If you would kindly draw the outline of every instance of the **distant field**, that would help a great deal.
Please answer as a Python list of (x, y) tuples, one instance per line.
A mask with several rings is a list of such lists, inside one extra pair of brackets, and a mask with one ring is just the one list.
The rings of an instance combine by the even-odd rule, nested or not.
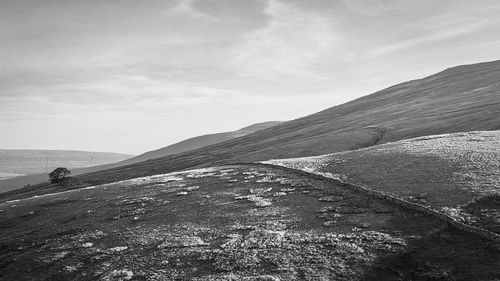
[(19, 176), (23, 176), (24, 174), (8, 173), (0, 172), (0, 180), (11, 178)]
[(101, 152), (74, 151), (58, 150), (20, 150), (0, 149), (0, 193), (25, 186), (47, 181), (48, 179), (48, 173), (58, 167), (64, 167), (69, 168), (72, 172), (76, 172), (76, 169), (119, 162), (134, 156), (132, 155)]
[[(100, 159), (89, 152), (83, 152), (83, 155), (74, 155), (72, 161), (69, 161), (71, 157), (62, 158), (69, 152), (61, 151), (56, 154), (49, 151), (26, 151), (23, 156), (23, 151), (17, 151), (17, 159), (10, 159), (4, 154), (2, 159), (2, 152), (0, 149), (0, 172), (2, 167), (8, 171), (23, 171), (30, 174), (23, 177), (12, 178), (9, 180), (4, 180), (9, 178), (0, 178), (0, 193), (20, 188), (26, 185), (32, 185), (47, 181), (47, 173), (55, 168), (54, 166), (64, 166), (70, 168), (77, 167), (71, 170), (73, 175), (87, 173), (136, 163), (200, 148), (247, 135), (256, 131), (268, 128), (283, 122), (280, 121), (269, 121), (248, 126), (236, 131), (204, 135), (184, 140), (180, 142), (155, 150), (144, 153), (134, 157), (128, 155), (124, 158), (120, 155), (115, 159)], [(15, 151), (9, 151), (12, 155)], [(115, 158), (118, 155), (110, 155)]]
[(43, 173), (49, 172), (56, 168), (61, 166), (69, 168), (86, 167), (111, 163), (118, 162), (132, 157), (132, 155), (114, 153), (100, 152), (75, 151), (57, 150), (32, 150), (30, 149), (22, 150), (0, 149), (0, 173), (24, 174)]

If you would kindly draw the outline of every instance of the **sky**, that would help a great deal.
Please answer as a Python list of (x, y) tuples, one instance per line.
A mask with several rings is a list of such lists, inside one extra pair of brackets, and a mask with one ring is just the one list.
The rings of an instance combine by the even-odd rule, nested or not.
[(0, 0), (0, 149), (65, 149), (116, 152), (138, 154), (202, 134), (235, 130), (257, 122), (295, 119), (354, 99), (401, 82), (424, 77), (453, 66), (500, 59), (500, 0), (198, 0)]

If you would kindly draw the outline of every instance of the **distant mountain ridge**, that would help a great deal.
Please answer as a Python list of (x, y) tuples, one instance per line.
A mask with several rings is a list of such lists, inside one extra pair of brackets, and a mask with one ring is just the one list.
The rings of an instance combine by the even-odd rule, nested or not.
[[(74, 175), (122, 166), (136, 163), (183, 152), (196, 149), (232, 139), (244, 136), (248, 134), (280, 124), (283, 121), (269, 121), (251, 125), (235, 131), (204, 135), (188, 139), (156, 150), (150, 151), (134, 157), (130, 156), (125, 159), (123, 158), (115, 161), (111, 161), (94, 165), (89, 167), (91, 165), (81, 166), (86, 168), (79, 168), (71, 170)], [(46, 181), (47, 177), (46, 172), (39, 174), (40, 170), (37, 174), (34, 174), (0, 180), (0, 192), (3, 192), (21, 187), (28, 184), (34, 184)], [(59, 161), (57, 166), (65, 166), (72, 169), (72, 165), (62, 165), (67, 162)], [(6, 170), (5, 172), (15, 173), (10, 170)]]
[(124, 160), (134, 155), (105, 152), (75, 151), (71, 150), (48, 150), (26, 149), (0, 149), (0, 172), (4, 173), (25, 174), (41, 173), (49, 172), (58, 167), (62, 166), (70, 168), (79, 168), (106, 164)]

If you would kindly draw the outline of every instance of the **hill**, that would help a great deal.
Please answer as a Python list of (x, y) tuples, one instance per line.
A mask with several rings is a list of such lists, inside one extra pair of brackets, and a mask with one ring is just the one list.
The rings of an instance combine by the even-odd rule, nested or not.
[[(432, 76), (398, 85), (348, 103), (230, 140), (193, 150), (77, 176), (71, 189), (48, 184), (28, 187), (0, 195), (0, 279), (5, 280), (133, 280), (364, 280), (498, 280), (500, 253), (498, 176), (500, 107), (500, 61), (449, 69)], [(273, 165), (241, 163), (276, 158), (320, 155), (326, 152), (331, 154), (306, 158), (270, 160)]]
[(330, 108), (315, 114), (287, 122), (241, 137), (199, 149), (125, 166), (84, 175), (80, 178), (91, 183), (100, 183), (168, 172), (195, 167), (235, 162), (245, 162), (266, 160), (272, 158), (281, 158), (311, 156), (356, 149), (419, 136), (478, 130), (500, 130), (500, 83), (500, 61), (495, 61), (451, 68), (431, 76), (397, 85), (347, 103)]
[(51, 171), (60, 166), (71, 168), (95, 166), (122, 161), (129, 158), (133, 157), (133, 155), (121, 154), (116, 153), (98, 152), (59, 150), (20, 150), (0, 149), (0, 173), (8, 173), (21, 175), (25, 174), (42, 173), (46, 173)]
[[(16, 189), (28, 184), (31, 185), (47, 181), (47, 171), (50, 171), (60, 166), (71, 167), (88, 167), (80, 169), (72, 169), (72, 174), (75, 175), (132, 164), (152, 159), (179, 153), (195, 149), (236, 138), (283, 123), (280, 121), (269, 121), (251, 125), (235, 131), (214, 134), (204, 135), (188, 139), (157, 150), (147, 152), (134, 157), (128, 156), (127, 159), (122, 158), (93, 165), (89, 167), (91, 165), (72, 166), (72, 164), (63, 157), (65, 154), (62, 152), (58, 154), (54, 152), (50, 159), (51, 167), (55, 165), (55, 167), (50, 169), (42, 169), (43, 173), (37, 173), (24, 176), (20, 176), (16, 174), (4, 174), (4, 178), (15, 177), (4, 180), (0, 180), (0, 193)], [(50, 157), (46, 156), (38, 162), (45, 164), (45, 162)], [(16, 171), (18, 169), (10, 169), (6, 164), (5, 172)], [(41, 152), (39, 156), (45, 156)], [(0, 162), (4, 159), (0, 157)], [(5, 161), (7, 164), (9, 161)]]
[(452, 215), (458, 219), (500, 233), (500, 173), (500, 131), (482, 131), (428, 136), (388, 143), (358, 150), (329, 154), (321, 156), (287, 159), (277, 159), (264, 162), (270, 164), (283, 166), (315, 173), (328, 173), (345, 181), (366, 186), (370, 188), (390, 193), (407, 200), (430, 206), (444, 213)]
[(278, 168), (253, 165), (231, 165), (151, 176), (0, 204), (0, 280), (245, 280), (249, 281), (268, 280), (451, 280), (498, 280), (500, 252), (486, 239), (455, 227), (437, 217), (428, 215), (357, 191), (339, 182), (332, 182)]
[(183, 141), (176, 143), (166, 147), (144, 153), (138, 156), (126, 160), (119, 163), (119, 166), (136, 163), (148, 160), (153, 159), (197, 149), (211, 145), (247, 135), (251, 133), (271, 127), (283, 123), (280, 121), (271, 121), (254, 124), (235, 131), (212, 134), (204, 135), (187, 139)]

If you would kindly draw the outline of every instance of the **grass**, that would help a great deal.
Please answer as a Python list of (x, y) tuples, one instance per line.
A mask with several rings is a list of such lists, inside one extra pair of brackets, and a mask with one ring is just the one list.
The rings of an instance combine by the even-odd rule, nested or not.
[[(425, 135), (475, 130), (499, 130), (498, 78), (500, 74), (500, 61), (451, 69), (423, 79), (407, 82), (339, 106), (239, 138), (199, 149), (122, 167), (80, 175), (71, 190), (48, 184), (27, 187), (0, 195), (0, 261), (0, 280), (11, 280), (299, 280), (498, 280), (500, 253), (481, 239), (453, 228), (436, 218), (398, 207), (360, 193), (277, 168), (242, 165), (215, 167), (207, 166), (272, 158), (295, 157), (353, 150), (319, 157), (270, 161), (277, 164), (343, 179), (393, 193), (402, 198), (431, 206), (467, 222), (498, 232), (499, 221), (498, 198), (499, 132), (475, 132), (426, 137), (392, 143), (387, 142)], [(175, 171), (196, 168), (202, 169), (180, 172)]]
[[(332, 107), (317, 113), (284, 123), (237, 138), (194, 150), (120, 167), (114, 167), (101, 172), (90, 168), (82, 172), (90, 173), (81, 177), (96, 183), (102, 183), (210, 165), (259, 161), (276, 158), (304, 157), (356, 149), (419, 136), (478, 130), (500, 130), (500, 102), (498, 95), (500, 88), (500, 60), (486, 63), (464, 66), (447, 70), (428, 77), (399, 84), (341, 105)], [(25, 182), (18, 179), (0, 182), (0, 191), (21, 187)], [(44, 178), (32, 177), (35, 182)]]
[[(345, 188), (278, 169), (239, 165), (210, 168), (145, 177), (39, 197), (0, 204), (0, 279), (7, 280), (215, 280), (405, 280), (413, 279), (432, 280), (493, 280), (500, 277), (497, 265), (500, 253), (486, 248), (483, 240), (451, 228), (437, 219), (395, 206)], [(262, 200), (270, 204), (259, 205)]]
[[(476, 213), (467, 213), (467, 204), (485, 197), (500, 195), (500, 131), (486, 131), (461, 133), (423, 137), (395, 142), (358, 150), (331, 154), (322, 156), (290, 159), (277, 159), (266, 162), (273, 164), (314, 172), (330, 173), (347, 181), (368, 186), (372, 188), (392, 193), (400, 197), (439, 209), (449, 214), (455, 215), (473, 225), (482, 218)], [(492, 226), (497, 230), (498, 226)]]
[(19, 176), (23, 176), (23, 174), (11, 173), (0, 172), (0, 180), (2, 180), (15, 177)]

